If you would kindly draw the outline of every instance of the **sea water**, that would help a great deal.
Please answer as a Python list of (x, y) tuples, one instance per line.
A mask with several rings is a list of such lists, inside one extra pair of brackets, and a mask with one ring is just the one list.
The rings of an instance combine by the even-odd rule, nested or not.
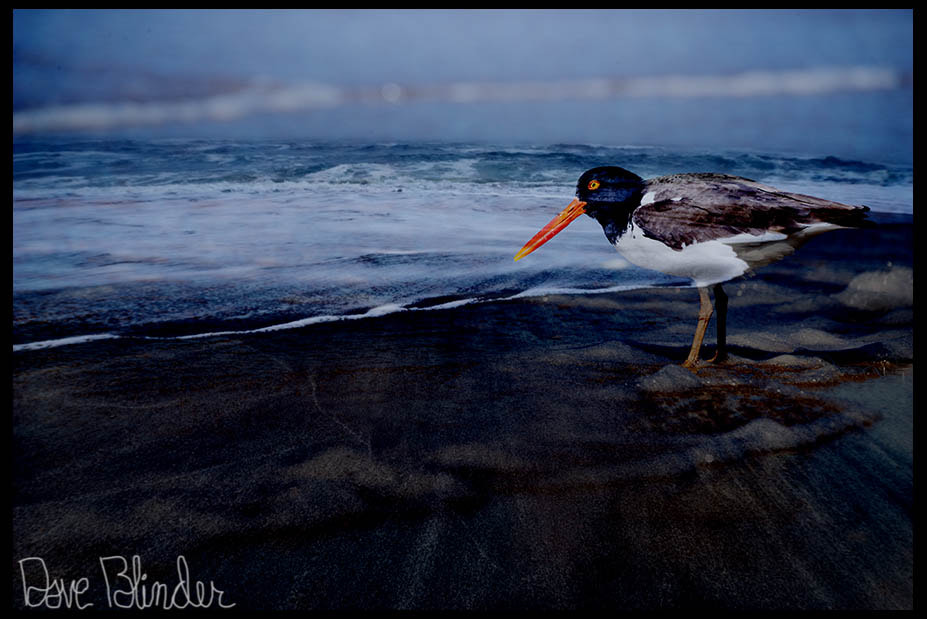
[(319, 322), (370, 318), (398, 311), (429, 311), (501, 299), (557, 293), (588, 294), (652, 286), (687, 286), (690, 282), (631, 265), (613, 249), (594, 220), (583, 217), (531, 256), (515, 263), (514, 253), (574, 197), (576, 179), (586, 168), (618, 164), (645, 178), (679, 172), (711, 171), (745, 176), (783, 189), (866, 206), (879, 213), (913, 214), (913, 171), (911, 165), (776, 153), (562, 144), (542, 146), (430, 143), (328, 143), (293, 141), (19, 139), (13, 143), (13, 351), (112, 337), (184, 338), (291, 328)]

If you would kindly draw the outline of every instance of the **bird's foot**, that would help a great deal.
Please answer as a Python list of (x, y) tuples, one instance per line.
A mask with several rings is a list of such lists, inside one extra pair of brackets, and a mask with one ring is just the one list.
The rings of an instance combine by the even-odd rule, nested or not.
[(695, 360), (691, 359), (688, 359), (682, 363), (682, 367), (693, 371), (694, 373), (698, 365), (698, 361), (696, 358)]
[(726, 351), (717, 351), (713, 357), (709, 359), (709, 363), (722, 363), (728, 361), (728, 356)]

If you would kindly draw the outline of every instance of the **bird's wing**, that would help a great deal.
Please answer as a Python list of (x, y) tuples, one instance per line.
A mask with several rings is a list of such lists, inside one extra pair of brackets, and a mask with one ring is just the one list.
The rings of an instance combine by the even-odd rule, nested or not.
[(698, 242), (732, 237), (745, 234), (762, 238), (773, 234), (790, 235), (816, 223), (828, 223), (840, 226), (853, 227), (863, 225), (867, 207), (847, 205), (810, 196), (785, 192), (745, 178), (718, 174), (681, 174), (653, 179), (646, 182), (641, 204), (632, 215), (632, 223), (641, 228), (645, 235), (658, 240), (675, 249)]

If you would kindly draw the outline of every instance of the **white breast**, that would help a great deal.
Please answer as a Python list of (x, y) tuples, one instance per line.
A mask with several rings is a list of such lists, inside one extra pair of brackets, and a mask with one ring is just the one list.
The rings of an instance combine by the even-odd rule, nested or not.
[(713, 240), (689, 245), (678, 251), (673, 249), (654, 239), (644, 236), (641, 230), (632, 224), (615, 244), (619, 252), (630, 262), (636, 265), (668, 274), (692, 279), (697, 287), (706, 286), (727, 281), (742, 275), (748, 270), (749, 266), (747, 262), (738, 257), (731, 245), (721, 240)]

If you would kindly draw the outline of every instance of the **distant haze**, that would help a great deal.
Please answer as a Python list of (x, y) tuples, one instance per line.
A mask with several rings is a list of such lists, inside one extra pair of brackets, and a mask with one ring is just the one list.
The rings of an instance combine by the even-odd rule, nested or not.
[(662, 94), (637, 97), (570, 98), (569, 93), (554, 92), (547, 99), (450, 101), (405, 100), (403, 88), (470, 82), (497, 85), (535, 82), (560, 83), (592, 78), (624, 79), (675, 76), (728, 76), (748, 73), (870, 67), (908, 77), (913, 71), (913, 11), (658, 11), (654, 10), (510, 11), (313, 10), (309, 11), (16, 11), (13, 24), (14, 115), (52, 106), (104, 103), (111, 105), (196, 101), (261, 85), (261, 92), (313, 83), (344, 88), (371, 88), (383, 93), (383, 101), (341, 104), (321, 109), (299, 108), (290, 113), (273, 113), (258, 105), (255, 112), (223, 122), (190, 114), (191, 122), (177, 122), (185, 112), (165, 113), (146, 125), (111, 128), (101, 135), (141, 137), (290, 138), (411, 141), (427, 140), (541, 143), (570, 142), (775, 150), (860, 158), (911, 161), (914, 94), (909, 83), (892, 88), (796, 95), (667, 97)]

